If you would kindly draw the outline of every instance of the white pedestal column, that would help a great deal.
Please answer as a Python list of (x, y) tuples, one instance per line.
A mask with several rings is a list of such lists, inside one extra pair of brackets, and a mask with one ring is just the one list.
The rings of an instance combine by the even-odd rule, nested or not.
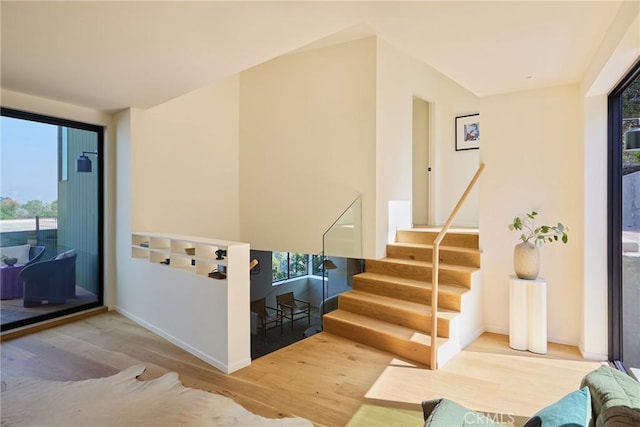
[(510, 324), (509, 329), (510, 341), (510, 347), (519, 350), (527, 350), (544, 355), (547, 351), (547, 318), (546, 295), (546, 281), (541, 278), (530, 280), (520, 279), (515, 276), (510, 276), (509, 281), (510, 303)]
[(527, 350), (528, 346), (528, 321), (527, 286), (524, 280), (517, 279), (512, 276), (510, 279), (509, 293), (510, 297), (509, 314), (509, 344), (511, 348), (518, 350)]
[(546, 282), (542, 280), (535, 280), (528, 284), (528, 350), (535, 353), (546, 354), (547, 350), (547, 315), (546, 292)]

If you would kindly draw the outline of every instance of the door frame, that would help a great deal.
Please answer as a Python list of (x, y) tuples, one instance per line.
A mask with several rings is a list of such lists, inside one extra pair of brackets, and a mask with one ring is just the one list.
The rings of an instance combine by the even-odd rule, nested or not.
[[(432, 185), (431, 169), (432, 149), (431, 145), (432, 135), (432, 112), (433, 104), (427, 100), (414, 94), (412, 98), (412, 181), (411, 208), (411, 221), (412, 225), (431, 225), (432, 209), (431, 203)], [(422, 123), (426, 125), (426, 141), (416, 141), (416, 100), (425, 104), (426, 108), (425, 122)], [(420, 188), (426, 188), (426, 195), (422, 197), (416, 197), (416, 182), (426, 181), (425, 185), (420, 185)], [(416, 212), (421, 212), (420, 218), (424, 218), (425, 223), (416, 224)], [(416, 202), (426, 205), (416, 209)], [(419, 147), (419, 143), (425, 143), (426, 147)]]

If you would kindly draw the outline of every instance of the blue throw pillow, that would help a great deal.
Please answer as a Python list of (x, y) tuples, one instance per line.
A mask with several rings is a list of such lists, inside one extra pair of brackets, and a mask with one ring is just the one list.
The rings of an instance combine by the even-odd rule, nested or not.
[[(422, 402), (423, 413), (425, 421), (424, 427), (471, 427), (475, 426), (482, 427), (500, 427), (501, 424), (482, 414), (469, 409), (453, 401), (443, 398), (434, 400)], [(494, 414), (495, 418), (503, 419), (503, 414)], [(508, 414), (506, 417), (511, 418)]]
[(587, 427), (591, 419), (591, 399), (589, 389), (586, 386), (565, 396), (558, 401), (540, 410), (531, 418), (527, 421), (523, 427)]

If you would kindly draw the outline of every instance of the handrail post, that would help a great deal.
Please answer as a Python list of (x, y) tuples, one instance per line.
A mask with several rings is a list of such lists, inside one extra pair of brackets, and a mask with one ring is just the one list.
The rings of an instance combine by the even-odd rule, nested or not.
[(437, 335), (438, 329), (437, 325), (438, 307), (438, 287), (439, 273), (438, 275), (439, 267), (439, 244), (434, 241), (432, 259), (432, 287), (431, 304), (432, 308), (431, 337), (431, 353), (430, 366), (432, 370), (437, 370), (437, 352), (438, 348), (437, 343)]
[(466, 200), (469, 194), (477, 182), (486, 165), (482, 162), (481, 164), (454, 208), (445, 224), (433, 242), (432, 253), (432, 279), (431, 302), (432, 309), (431, 336), (431, 344), (430, 367), (432, 370), (436, 370), (438, 361), (437, 358), (437, 334), (438, 330), (437, 326), (438, 308), (439, 264), (439, 247), (461, 207)]

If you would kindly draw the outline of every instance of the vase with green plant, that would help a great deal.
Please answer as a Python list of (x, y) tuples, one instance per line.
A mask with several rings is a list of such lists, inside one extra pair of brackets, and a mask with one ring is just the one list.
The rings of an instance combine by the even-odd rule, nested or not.
[(538, 277), (540, 264), (539, 253), (539, 247), (546, 243), (561, 242), (565, 244), (568, 242), (568, 227), (559, 222), (555, 225), (544, 225), (536, 226), (535, 221), (538, 214), (535, 210), (532, 212), (515, 216), (513, 220), (508, 226), (509, 230), (514, 231), (521, 231), (520, 239), (522, 242), (516, 245), (514, 249), (514, 267), (517, 277), (522, 279), (533, 280)]

